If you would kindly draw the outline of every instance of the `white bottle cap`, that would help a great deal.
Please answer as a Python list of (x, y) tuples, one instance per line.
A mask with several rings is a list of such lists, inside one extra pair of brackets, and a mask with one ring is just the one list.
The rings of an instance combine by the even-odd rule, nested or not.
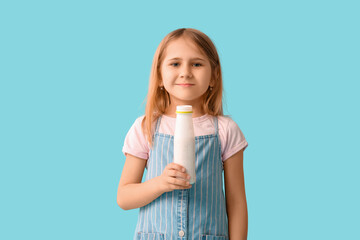
[(192, 113), (192, 106), (190, 105), (180, 105), (176, 107), (176, 113)]

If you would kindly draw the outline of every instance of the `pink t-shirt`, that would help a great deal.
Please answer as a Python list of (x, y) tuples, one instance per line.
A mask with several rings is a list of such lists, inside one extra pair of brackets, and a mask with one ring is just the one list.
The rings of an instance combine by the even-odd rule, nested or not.
[[(220, 137), (222, 161), (224, 161), (242, 149), (246, 148), (248, 144), (242, 132), (238, 126), (230, 117), (222, 116), (218, 116), (219, 136)], [(144, 117), (144, 116), (137, 118), (127, 134), (125, 140), (122, 152), (125, 154), (128, 153), (137, 157), (147, 160), (149, 156), (150, 146), (147, 141), (145, 136), (142, 131), (141, 127), (141, 123)], [(214, 121), (213, 116), (207, 115), (200, 116), (202, 117), (193, 118), (194, 130), (195, 136), (199, 136), (213, 134), (215, 133)], [(176, 118), (162, 115), (160, 126), (158, 131), (165, 134), (174, 135)]]

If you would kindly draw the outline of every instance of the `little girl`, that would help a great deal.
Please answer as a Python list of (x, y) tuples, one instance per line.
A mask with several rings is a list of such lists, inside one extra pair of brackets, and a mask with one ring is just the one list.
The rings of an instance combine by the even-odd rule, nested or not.
[[(127, 134), (123, 148), (126, 159), (118, 188), (117, 203), (124, 210), (140, 208), (134, 239), (181, 239), (242, 240), (247, 238), (247, 207), (244, 182), (243, 163), (243, 152), (248, 144), (237, 124), (231, 118), (223, 116), (222, 101), (222, 77), (219, 56), (213, 43), (208, 36), (198, 30), (187, 28), (182, 28), (169, 33), (160, 43), (154, 56), (150, 79), (145, 115), (136, 120)], [(189, 176), (183, 167), (173, 162), (173, 144), (177, 105), (192, 105), (196, 150), (196, 184), (189, 185)], [(145, 182), (141, 182), (145, 167), (147, 171)], [(222, 174), (223, 170), (226, 199), (224, 195)]]

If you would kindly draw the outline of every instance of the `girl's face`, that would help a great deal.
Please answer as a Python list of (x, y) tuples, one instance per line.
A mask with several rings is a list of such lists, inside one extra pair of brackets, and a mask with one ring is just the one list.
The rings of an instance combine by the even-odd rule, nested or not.
[(189, 104), (190, 105), (197, 105), (211, 84), (211, 66), (207, 56), (203, 54), (193, 42), (187, 38), (181, 37), (170, 42), (166, 48), (164, 54), (164, 59), (161, 65), (161, 71), (162, 81), (161, 86), (163, 86), (170, 95), (171, 103), (177, 105)]

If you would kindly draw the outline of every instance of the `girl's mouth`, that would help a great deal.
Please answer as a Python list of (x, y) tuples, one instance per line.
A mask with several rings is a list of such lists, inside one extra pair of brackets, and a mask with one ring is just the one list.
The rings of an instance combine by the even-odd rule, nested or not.
[(187, 87), (193, 86), (195, 84), (191, 84), (185, 83), (183, 84), (177, 84), (178, 86)]

